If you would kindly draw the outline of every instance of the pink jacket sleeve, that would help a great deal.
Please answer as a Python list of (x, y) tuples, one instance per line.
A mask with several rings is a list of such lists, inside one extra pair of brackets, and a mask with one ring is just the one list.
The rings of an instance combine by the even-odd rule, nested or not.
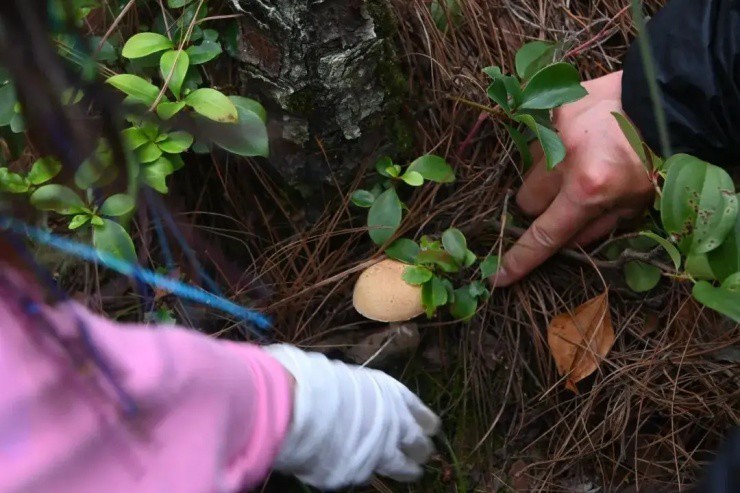
[(90, 491), (179, 493), (236, 492), (255, 486), (265, 478), (285, 436), (291, 418), (292, 392), (286, 371), (257, 346), (216, 340), (186, 329), (127, 326), (100, 319), (71, 303), (45, 312), (70, 348), (80, 347), (73, 312), (86, 322), (95, 345), (141, 410), (133, 419), (122, 414), (117, 401), (99, 385), (100, 377), (88, 366), (76, 369), (57, 340), (38, 327), (36, 315), (30, 315), (12, 300), (18, 296), (6, 286), (0, 286), (0, 474), (0, 492), (33, 492), (82, 493)]

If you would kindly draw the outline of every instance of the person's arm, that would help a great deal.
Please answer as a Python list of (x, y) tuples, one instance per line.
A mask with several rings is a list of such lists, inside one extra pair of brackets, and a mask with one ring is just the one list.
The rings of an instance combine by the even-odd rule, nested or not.
[[(662, 104), (666, 116), (672, 152), (684, 152), (721, 166), (740, 164), (740, 0), (671, 0), (647, 23), (646, 30), (652, 52), (658, 86), (662, 94)], [(645, 140), (656, 153), (662, 150), (638, 40), (632, 43), (624, 62), (622, 84), (622, 104), (625, 112), (637, 126)]]

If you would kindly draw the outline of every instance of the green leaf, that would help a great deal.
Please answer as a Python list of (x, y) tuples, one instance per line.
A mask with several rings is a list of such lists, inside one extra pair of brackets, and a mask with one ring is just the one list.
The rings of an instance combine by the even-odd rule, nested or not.
[(156, 100), (160, 92), (159, 88), (142, 78), (131, 74), (121, 74), (109, 78), (106, 82), (129, 96), (138, 102), (148, 105), (152, 105)]
[(186, 50), (190, 58), (192, 65), (197, 65), (204, 64), (213, 60), (219, 56), (223, 51), (220, 43), (209, 40), (205, 40), (198, 45), (191, 46)]
[(548, 171), (552, 169), (564, 160), (566, 152), (565, 146), (559, 136), (552, 130), (536, 122), (535, 118), (530, 115), (524, 114), (518, 114), (513, 119), (523, 123), (535, 133), (543, 149), (545, 156)]
[(701, 281), (696, 283), (692, 291), (693, 297), (702, 304), (730, 318), (734, 321), (740, 323), (740, 293), (721, 287), (716, 287), (705, 281)]
[(708, 261), (707, 254), (700, 254), (694, 253), (688, 255), (685, 260), (684, 269), (689, 275), (698, 280), (714, 280), (716, 277)]
[(458, 229), (450, 228), (444, 232), (442, 236), (442, 242), (445, 249), (455, 260), (459, 265), (464, 265), (467, 254), (467, 244), (465, 236)]
[(466, 268), (471, 266), (476, 262), (477, 258), (477, 257), (473, 251), (467, 250), (463, 265)]
[(91, 220), (91, 216), (88, 214), (80, 214), (74, 216), (71, 220), (68, 226), (69, 230), (74, 230), (78, 229), (86, 224)]
[(462, 18), (461, 8), (457, 0), (432, 0), (430, 7), (430, 12), (433, 20), (438, 29), (442, 31), (446, 30), (448, 26), (448, 16), (453, 26), (457, 26)]
[(460, 266), (450, 254), (446, 252), (437, 250), (423, 250), (418, 255), (416, 261), (417, 264), (422, 264), (435, 265), (442, 269), (445, 273), (456, 273), (460, 271)]
[(262, 119), (256, 113), (237, 107), (239, 123), (218, 123), (207, 120), (206, 124), (201, 128), (203, 136), (218, 146), (234, 154), (249, 157), (258, 156), (269, 157), (269, 143), (267, 129)]
[(118, 258), (132, 264), (137, 263), (135, 248), (130, 236), (121, 225), (109, 219), (103, 219), (103, 225), (93, 227), (93, 245), (98, 251)]
[(662, 276), (661, 270), (654, 266), (638, 261), (630, 261), (625, 264), (624, 271), (625, 279), (628, 286), (634, 291), (638, 293), (646, 292), (652, 290), (659, 282)]
[(136, 150), (136, 154), (138, 161), (143, 164), (148, 163), (155, 161), (161, 157), (163, 152), (157, 144), (153, 142), (148, 142), (148, 143)]
[(376, 170), (381, 176), (389, 178), (392, 176), (388, 173), (387, 169), (393, 167), (393, 163), (390, 157), (384, 156), (377, 161), (375, 165)]
[(486, 257), (480, 264), (481, 275), (483, 279), (487, 279), (493, 275), (498, 271), (499, 263), (499, 257), (495, 255), (491, 255)]
[(407, 171), (400, 177), (404, 182), (410, 186), (417, 187), (422, 186), (424, 182), (424, 178), (419, 172), (415, 171)]
[(394, 178), (398, 178), (401, 172), (401, 166), (395, 164), (386, 169), (386, 171), (390, 176)]
[(258, 101), (248, 98), (241, 96), (229, 96), (229, 98), (234, 104), (237, 108), (246, 111), (250, 111), (254, 113), (261, 119), (263, 123), (267, 123), (267, 114), (265, 109)]
[(536, 73), (553, 62), (555, 55), (557, 45), (553, 43), (542, 41), (533, 41), (522, 46), (517, 52), (515, 58), (515, 65), (517, 74), (524, 80), (528, 80)]
[(103, 218), (97, 215), (93, 215), (92, 217), (91, 215), (91, 222), (93, 226), (104, 226), (105, 222), (104, 224)]
[(11, 120), (10, 127), (13, 132), (17, 134), (25, 132), (26, 128), (25, 121), (21, 113), (16, 113)]
[(62, 166), (60, 162), (52, 158), (41, 158), (34, 163), (28, 175), (28, 179), (32, 185), (40, 185), (47, 182), (59, 174), (62, 170)]
[(546, 67), (534, 74), (522, 93), (522, 102), (519, 108), (526, 109), (552, 109), (580, 99), (588, 94), (584, 87), (580, 83), (580, 78), (577, 70), (571, 65), (567, 63), (557, 63)]
[(14, 87), (11, 83), (7, 83), (0, 88), (0, 126), (8, 126), (16, 115), (15, 106), (17, 102), (16, 93)]
[(94, 156), (82, 163), (75, 174), (75, 184), (78, 188), (83, 189), (106, 186), (114, 181), (118, 175), (118, 167), (113, 164), (113, 159), (110, 149), (101, 142), (101, 144), (96, 151)]
[(190, 59), (187, 52), (180, 50), (171, 50), (163, 54), (160, 60), (160, 72), (163, 80), (167, 81), (169, 76), (169, 87), (176, 99), (180, 99), (181, 91), (190, 63)]
[(76, 104), (80, 102), (84, 96), (83, 91), (75, 88), (68, 88), (62, 92), (61, 98), (63, 106), (72, 105)]
[(183, 131), (175, 131), (166, 135), (166, 139), (158, 144), (159, 148), (166, 153), (177, 154), (184, 152), (190, 148), (193, 143), (194, 139), (192, 135)]
[(122, 51), (122, 56), (129, 59), (141, 58), (158, 52), (170, 49), (173, 47), (172, 41), (167, 37), (157, 33), (146, 32), (133, 35), (125, 44)]
[(121, 134), (124, 142), (127, 148), (132, 151), (137, 149), (141, 147), (150, 142), (150, 138), (143, 132), (143, 130), (137, 127), (131, 127), (122, 131)]
[(172, 163), (166, 157), (162, 157), (149, 164), (141, 165), (141, 178), (143, 182), (158, 192), (164, 194), (168, 193), (168, 188), (166, 182), (166, 178), (174, 172)]
[(417, 258), (420, 252), (420, 248), (418, 244), (412, 240), (404, 238), (401, 238), (396, 240), (385, 249), (385, 253), (388, 257), (404, 263), (412, 264), (416, 263)]
[(496, 66), (490, 66), (482, 69), (483, 73), (485, 73), (490, 79), (494, 80), (498, 79), (504, 76), (502, 71), (500, 67)]
[(455, 181), (455, 173), (451, 166), (441, 157), (429, 154), (420, 157), (411, 163), (406, 172), (414, 171), (419, 173), (426, 180), (438, 183), (451, 183)]
[(725, 279), (722, 283), (721, 287), (728, 290), (736, 293), (740, 293), (740, 272), (736, 272)]
[(167, 4), (169, 8), (180, 8), (185, 6), (193, 2), (193, 0), (167, 0)]
[(522, 162), (523, 171), (527, 171), (531, 166), (533, 162), (533, 158), (529, 148), (529, 143), (523, 134), (517, 129), (511, 126), (504, 124), (504, 125), (511, 136), (520, 155)]
[(202, 88), (192, 92), (185, 97), (184, 101), (199, 114), (214, 121), (225, 123), (234, 123), (238, 121), (239, 115), (236, 107), (232, 101), (224, 94), (212, 88)]
[(663, 247), (669, 255), (675, 266), (676, 270), (679, 270), (681, 265), (681, 257), (680, 253), (675, 245), (669, 241), (662, 237), (652, 232), (647, 231), (639, 233), (642, 236), (649, 238), (653, 240)]
[(475, 313), (477, 309), (478, 303), (477, 299), (473, 296), (471, 294), (467, 286), (455, 290), (454, 301), (450, 308), (450, 312), (453, 317), (459, 320), (464, 321), (470, 319)]
[(692, 253), (703, 254), (718, 248), (735, 224), (738, 213), (738, 198), (735, 194), (733, 180), (725, 170), (685, 154), (678, 154), (671, 157), (666, 163), (668, 169), (661, 200), (661, 218), (665, 229), (687, 256)]
[(351, 201), (359, 207), (367, 208), (371, 207), (375, 200), (375, 196), (370, 192), (366, 190), (356, 190), (351, 196)]
[(636, 128), (624, 114), (617, 112), (612, 112), (612, 114), (616, 120), (622, 132), (632, 148), (645, 166), (648, 171), (652, 171), (648, 166), (648, 160), (644, 149), (642, 140)]
[(419, 286), (427, 282), (432, 279), (433, 273), (428, 269), (424, 267), (418, 266), (410, 266), (406, 267), (402, 275), (402, 279), (407, 283), (415, 286)]
[(396, 193), (395, 189), (391, 188), (381, 194), (374, 202), (368, 213), (368, 222), (369, 234), (373, 242), (378, 245), (385, 244), (395, 233), (401, 223), (402, 211), (401, 203)]
[(27, 179), (21, 175), (16, 173), (10, 172), (8, 168), (4, 167), (0, 169), (0, 191), (8, 193), (20, 194), (28, 192), (30, 187)]
[(115, 194), (107, 199), (102, 205), (99, 212), (101, 214), (106, 216), (117, 217), (125, 215), (132, 211), (135, 207), (135, 201), (130, 195), (122, 194)]
[(488, 87), (487, 92), (488, 97), (497, 104), (508, 114), (511, 110), (508, 99), (509, 95), (503, 80), (499, 78), (493, 81)]
[(477, 298), (488, 298), (490, 295), (490, 293), (486, 287), (485, 284), (480, 281), (473, 281), (468, 287), (468, 291), (472, 297)]
[(436, 276), (433, 276), (431, 280), (422, 285), (422, 301), (428, 318), (432, 318), (438, 307), (443, 306), (448, 302), (448, 293), (443, 280)]
[(80, 213), (85, 209), (85, 205), (81, 198), (71, 189), (61, 185), (52, 184), (40, 187), (31, 195), (30, 200), (31, 204), (36, 208), (43, 211), (53, 211), (63, 215), (68, 215)]
[[(99, 36), (94, 36), (89, 38), (91, 51), (97, 51), (97, 54), (95, 58), (96, 61), (111, 64), (115, 63), (118, 58), (115, 47), (108, 39), (104, 40)], [(102, 46), (98, 49), (101, 43), (102, 41)]]
[(157, 115), (163, 120), (169, 120), (181, 111), (186, 107), (186, 103), (183, 101), (178, 101), (176, 102), (163, 102), (159, 104), (156, 109)]
[[(740, 214), (738, 214), (733, 228), (721, 243), (719, 247), (707, 253), (707, 259), (712, 271), (718, 280), (723, 281), (730, 276), (737, 272), (740, 272)], [(737, 196), (740, 201), (740, 194)]]

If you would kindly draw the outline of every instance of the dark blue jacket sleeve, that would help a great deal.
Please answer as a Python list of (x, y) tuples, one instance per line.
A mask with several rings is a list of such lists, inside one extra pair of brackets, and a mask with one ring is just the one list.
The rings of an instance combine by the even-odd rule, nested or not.
[[(722, 166), (740, 164), (740, 0), (672, 0), (647, 23), (647, 35), (651, 45), (657, 80), (667, 120), (672, 152), (684, 152)], [(646, 142), (656, 153), (662, 150), (638, 43), (633, 42), (623, 64), (622, 100), (625, 112), (640, 130)]]

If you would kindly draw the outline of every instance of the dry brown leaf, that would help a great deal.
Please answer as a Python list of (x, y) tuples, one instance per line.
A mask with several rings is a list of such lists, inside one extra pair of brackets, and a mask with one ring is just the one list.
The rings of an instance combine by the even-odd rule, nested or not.
[(593, 298), (577, 308), (572, 313), (568, 312), (559, 315), (552, 319), (548, 328), (548, 343), (560, 376), (567, 375), (566, 388), (578, 394), (576, 383), (592, 374), (598, 367), (599, 361), (606, 356), (615, 342), (615, 338), (608, 301), (608, 290)]

